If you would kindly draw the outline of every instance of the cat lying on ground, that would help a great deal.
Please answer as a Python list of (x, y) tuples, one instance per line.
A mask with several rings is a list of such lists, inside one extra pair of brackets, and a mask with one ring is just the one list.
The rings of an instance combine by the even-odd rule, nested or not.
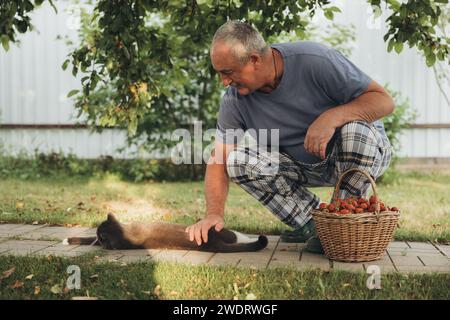
[(263, 249), (267, 246), (268, 240), (266, 236), (260, 235), (258, 239), (252, 239), (238, 232), (225, 229), (225, 228), (218, 232), (213, 228), (208, 231), (208, 242), (198, 246), (195, 241), (190, 241), (188, 233), (185, 232), (186, 227), (180, 224), (164, 223), (156, 223), (148, 224), (136, 222), (125, 224), (120, 223), (113, 214), (109, 213), (106, 221), (102, 222), (97, 229), (97, 237), (74, 237), (65, 239), (63, 243), (74, 245), (78, 244), (83, 245), (99, 245), (108, 250), (117, 249), (173, 249), (228, 253), (233, 252), (257, 251)]

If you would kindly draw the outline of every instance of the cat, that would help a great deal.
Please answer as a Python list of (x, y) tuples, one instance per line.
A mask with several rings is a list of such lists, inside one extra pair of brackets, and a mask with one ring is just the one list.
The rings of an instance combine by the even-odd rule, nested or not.
[(166, 223), (153, 223), (149, 224), (134, 222), (127, 224), (121, 224), (111, 212), (107, 216), (107, 220), (102, 222), (97, 229), (97, 237), (72, 237), (64, 240), (63, 243), (73, 245), (99, 245), (105, 249), (111, 250), (118, 249), (169, 249), (192, 250), (210, 252), (230, 253), (234, 252), (257, 251), (264, 249), (268, 243), (267, 236), (261, 235), (256, 239), (252, 239), (241, 233), (223, 228), (219, 233), (213, 227), (208, 231), (208, 243), (203, 243), (199, 246), (195, 241), (190, 241), (188, 233), (185, 232), (186, 227), (180, 224)]

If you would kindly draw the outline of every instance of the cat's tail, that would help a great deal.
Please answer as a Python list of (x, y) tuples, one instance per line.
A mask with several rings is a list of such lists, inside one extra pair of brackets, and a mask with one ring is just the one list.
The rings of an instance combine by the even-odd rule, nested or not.
[(99, 241), (98, 241), (97, 237), (93, 236), (95, 237), (74, 237), (68, 238), (63, 240), (63, 244), (66, 245), (100, 245)]

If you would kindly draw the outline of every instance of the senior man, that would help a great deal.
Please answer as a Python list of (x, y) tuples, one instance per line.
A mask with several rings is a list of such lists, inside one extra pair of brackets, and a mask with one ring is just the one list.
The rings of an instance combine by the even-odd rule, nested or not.
[[(215, 149), (207, 165), (205, 178), (206, 214), (204, 219), (186, 228), (191, 240), (200, 244), (208, 241), (208, 230), (213, 227), (219, 232), (224, 226), (224, 211), (229, 185), (229, 178), (258, 200), (283, 222), (294, 229), (282, 232), (281, 239), (287, 242), (306, 242), (306, 251), (319, 253), (323, 252), (310, 211), (319, 206), (320, 199), (307, 187), (334, 186), (342, 172), (352, 168), (358, 168), (367, 172), (376, 180), (390, 165), (392, 149), (380, 119), (394, 111), (394, 102), (384, 88), (371, 79), (338, 51), (318, 43), (306, 41), (268, 45), (259, 33), (249, 24), (238, 21), (229, 21), (217, 30), (212, 41), (210, 56), (213, 67), (220, 75), (221, 81), (227, 88), (222, 98), (217, 123)], [(370, 183), (363, 174), (355, 173), (344, 178), (338, 198), (367, 196)], [(277, 131), (276, 139), (255, 135), (258, 146), (265, 143), (267, 148), (254, 148), (240, 144), (243, 135), (235, 132), (251, 131), (258, 132), (262, 129)]]

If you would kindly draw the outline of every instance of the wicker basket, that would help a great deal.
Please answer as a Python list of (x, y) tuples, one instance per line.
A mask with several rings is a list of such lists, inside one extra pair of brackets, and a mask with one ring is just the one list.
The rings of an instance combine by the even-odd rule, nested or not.
[(380, 202), (378, 198), (376, 184), (370, 175), (363, 171), (358, 169), (350, 169), (343, 173), (336, 186), (333, 197), (333, 202), (336, 202), (340, 186), (344, 177), (348, 174), (354, 172), (359, 172), (367, 176), (372, 186), (373, 193), (377, 200), (374, 213), (347, 214), (347, 215), (325, 212), (318, 210), (312, 210), (312, 215), (315, 222), (318, 234), (326, 255), (329, 259), (333, 260), (349, 262), (356, 262), (371, 261), (379, 259), (383, 254), (392, 238), (397, 225), (400, 213), (396, 211), (386, 211), (380, 212)]

